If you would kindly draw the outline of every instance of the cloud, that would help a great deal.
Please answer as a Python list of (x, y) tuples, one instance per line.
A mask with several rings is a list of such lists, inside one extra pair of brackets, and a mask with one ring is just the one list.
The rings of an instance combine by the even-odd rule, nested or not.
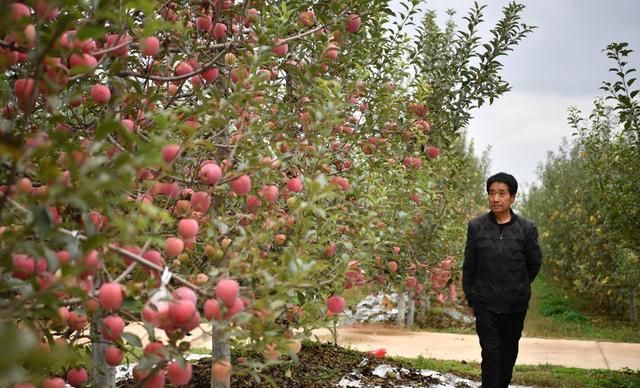
[(561, 95), (523, 92), (510, 92), (507, 98), (500, 99), (490, 106), (486, 106), (474, 112), (474, 116), (467, 130), (469, 138), (473, 139), (478, 156), (489, 147), (491, 147), (490, 155), (491, 163), (489, 173), (501, 171), (512, 173), (524, 186), (538, 181), (535, 171), (539, 162), (545, 161), (548, 151), (555, 151), (561, 143), (563, 137), (570, 139), (572, 131), (567, 122), (568, 107), (573, 105), (582, 110), (584, 114), (590, 112), (593, 100), (593, 96), (565, 96)]

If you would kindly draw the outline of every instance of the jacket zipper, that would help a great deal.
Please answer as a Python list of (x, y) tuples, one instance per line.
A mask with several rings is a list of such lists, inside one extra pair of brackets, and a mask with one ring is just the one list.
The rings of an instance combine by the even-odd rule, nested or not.
[(502, 254), (502, 247), (503, 243), (502, 242), (503, 238), (503, 234), (504, 230), (503, 229), (500, 233), (499, 238), (500, 242), (499, 240), (499, 252), (501, 256)]

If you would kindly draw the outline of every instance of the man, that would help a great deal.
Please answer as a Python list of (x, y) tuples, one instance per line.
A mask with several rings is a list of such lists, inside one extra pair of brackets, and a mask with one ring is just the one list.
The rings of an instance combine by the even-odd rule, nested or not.
[(511, 207), (514, 202), (518, 186), (516, 179), (511, 175), (504, 173), (499, 173), (488, 178), (486, 185), (490, 211), (471, 220), (468, 225), (467, 238), (463, 268), (463, 289), (468, 302), (476, 318), (476, 329), (482, 350), (482, 388), (505, 388), (509, 385), (518, 351), (518, 346), (531, 293), (530, 283), (534, 280), (539, 271), (542, 261), (542, 254), (539, 246), (537, 228), (533, 222), (514, 213)]

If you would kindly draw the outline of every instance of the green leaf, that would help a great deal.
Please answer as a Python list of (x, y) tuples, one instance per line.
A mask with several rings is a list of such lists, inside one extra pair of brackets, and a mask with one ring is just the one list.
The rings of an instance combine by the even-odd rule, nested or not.
[(141, 348), (142, 347), (142, 343), (139, 337), (136, 335), (132, 333), (126, 332), (122, 332), (122, 337), (130, 344), (135, 347)]
[(107, 31), (104, 27), (95, 25), (86, 25), (79, 29), (76, 35), (78, 39), (83, 40), (91, 38), (97, 39), (103, 37)]
[(35, 206), (30, 210), (33, 216), (33, 220), (35, 228), (37, 232), (40, 236), (47, 236), (51, 232), (52, 228), (52, 217), (48, 209), (42, 206)]
[(104, 139), (109, 135), (123, 131), (123, 128), (119, 121), (112, 119), (105, 119), (99, 124), (96, 130), (96, 138), (100, 139)]

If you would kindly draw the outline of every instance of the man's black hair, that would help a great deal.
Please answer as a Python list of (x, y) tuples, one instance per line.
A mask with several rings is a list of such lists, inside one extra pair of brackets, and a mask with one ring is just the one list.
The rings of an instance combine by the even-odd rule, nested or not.
[(491, 185), (491, 184), (495, 182), (504, 183), (508, 186), (510, 195), (513, 196), (517, 193), (518, 185), (517, 181), (514, 176), (503, 172), (500, 172), (492, 176), (487, 179), (486, 186), (487, 194)]

